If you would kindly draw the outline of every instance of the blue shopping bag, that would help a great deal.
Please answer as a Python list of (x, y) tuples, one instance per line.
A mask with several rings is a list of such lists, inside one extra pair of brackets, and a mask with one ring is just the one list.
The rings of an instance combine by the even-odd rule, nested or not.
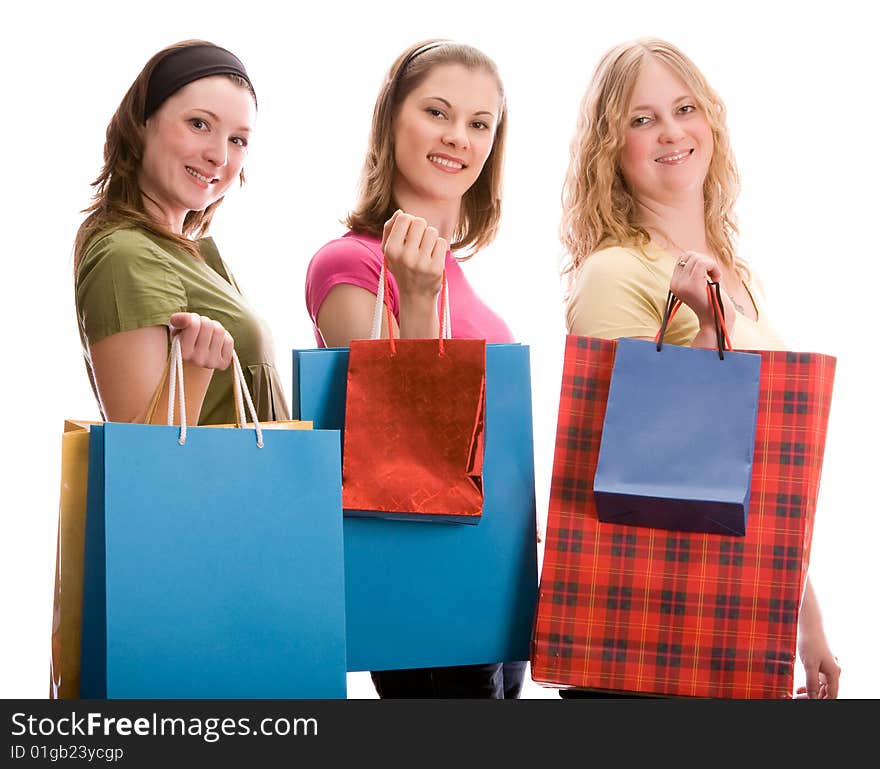
[[(522, 345), (493, 345), (486, 346), (486, 431), (483, 472), (484, 502), (480, 525), (428, 525), (416, 522), (344, 516), (344, 529), (348, 671), (379, 670), (527, 660), (538, 585), (532, 418), (528, 348)], [(293, 408), (296, 418), (312, 420), (316, 427), (343, 430), (348, 349), (297, 350), (293, 352)]]
[(344, 587), (339, 432), (323, 430), (263, 429), (260, 448), (253, 428), (190, 427), (181, 446), (178, 426), (107, 423), (90, 427), (80, 696), (84, 698), (247, 698), (342, 698), (346, 697)]
[(660, 350), (655, 342), (623, 338), (617, 342), (593, 488), (599, 521), (675, 530), (745, 536), (751, 480), (761, 361), (761, 355), (726, 351), (721, 359), (717, 351), (664, 344)]

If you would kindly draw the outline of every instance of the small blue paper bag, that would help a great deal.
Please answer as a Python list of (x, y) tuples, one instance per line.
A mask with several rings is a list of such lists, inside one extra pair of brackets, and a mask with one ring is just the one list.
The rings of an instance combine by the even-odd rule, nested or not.
[(265, 429), (259, 449), (252, 429), (190, 427), (184, 445), (178, 445), (178, 427), (109, 423), (91, 427), (85, 555), (81, 680), (81, 698), (208, 699), (342, 698), (346, 697), (344, 587), (339, 433), (334, 431)]
[[(486, 346), (486, 430), (483, 472), (484, 502), (480, 525), (427, 525), (422, 522), (344, 516), (347, 651), (349, 671), (400, 669), (527, 660), (538, 588), (535, 493), (529, 348), (515, 344)], [(348, 348), (293, 350), (293, 411), (296, 418), (312, 420), (317, 428), (344, 429)]]
[(654, 342), (623, 338), (617, 343), (593, 489), (599, 521), (674, 530), (745, 536), (753, 459), (761, 360), (760, 354), (728, 352), (720, 359), (717, 351), (664, 344), (659, 352)]

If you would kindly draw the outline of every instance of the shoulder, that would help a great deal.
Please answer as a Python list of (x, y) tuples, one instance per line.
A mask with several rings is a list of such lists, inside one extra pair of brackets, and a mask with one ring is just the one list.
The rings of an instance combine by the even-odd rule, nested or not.
[(83, 257), (77, 270), (77, 281), (86, 279), (90, 273), (96, 270), (102, 271), (107, 269), (124, 271), (139, 270), (153, 266), (163, 269), (169, 267), (170, 252), (142, 230), (135, 228), (116, 229), (100, 234), (91, 241), (83, 253)]
[(612, 245), (600, 249), (589, 255), (582, 264), (578, 272), (611, 277), (619, 275), (624, 275), (634, 272), (641, 272), (652, 269), (657, 260), (657, 251), (651, 248), (641, 249), (635, 246)]
[[(312, 317), (316, 318), (322, 303), (331, 289), (340, 284), (349, 284), (368, 290), (375, 294), (383, 261), (381, 242), (378, 238), (354, 232), (349, 232), (342, 236), (330, 241), (321, 247), (313, 256), (308, 266), (305, 285), (307, 306)], [(392, 309), (395, 309), (396, 299), (394, 293), (395, 285), (392, 279)]]
[(93, 238), (84, 252), (84, 259), (107, 256), (123, 253), (136, 254), (142, 249), (149, 248), (153, 243), (142, 230), (135, 228), (114, 228), (99, 234)]
[(566, 305), (566, 319), (569, 331), (583, 335), (616, 338), (622, 336), (652, 336), (661, 317), (669, 280), (666, 262), (670, 257), (666, 253), (650, 247), (643, 249), (632, 246), (611, 245), (594, 252), (580, 265), (570, 287)]
[(382, 260), (381, 242), (377, 238), (353, 232), (349, 232), (342, 236), (330, 241), (321, 247), (314, 255), (310, 263), (310, 267), (332, 267), (338, 269), (352, 266), (362, 262), (381, 264)]
[(117, 229), (100, 235), (93, 240), (85, 251), (76, 272), (75, 301), (83, 332), (91, 345), (109, 335), (146, 326), (166, 324), (170, 314), (187, 308), (187, 292), (175, 266), (180, 264), (171, 251), (161, 247), (159, 238), (153, 239), (143, 232), (135, 229)]
[(665, 263), (670, 256), (650, 246), (643, 250), (634, 246), (611, 245), (593, 252), (579, 267), (573, 279), (572, 288), (574, 294), (601, 292), (617, 289), (637, 290), (653, 294), (658, 289), (668, 285), (671, 269)]

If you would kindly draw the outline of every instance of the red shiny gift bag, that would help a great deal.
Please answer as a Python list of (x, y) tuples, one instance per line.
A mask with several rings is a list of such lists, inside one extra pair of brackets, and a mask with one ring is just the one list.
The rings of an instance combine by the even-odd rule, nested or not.
[[(347, 515), (468, 523), (479, 523), (483, 502), (482, 476), (485, 393), (485, 340), (445, 339), (448, 328), (445, 276), (440, 309), (444, 322), (439, 339), (378, 339), (378, 323), (374, 323), (373, 340), (354, 340), (350, 345), (347, 382), (343, 461), (343, 507)], [(377, 292), (377, 309), (382, 301), (384, 291)], [(384, 271), (381, 286), (387, 281)]]
[(636, 527), (598, 521), (593, 487), (616, 342), (569, 335), (566, 346), (545, 548), (531, 656), (532, 679), (546, 684), (663, 695), (727, 698), (788, 698), (793, 695), (798, 615), (807, 571), (835, 368), (835, 358), (819, 354), (763, 350), (748, 527), (744, 538)]

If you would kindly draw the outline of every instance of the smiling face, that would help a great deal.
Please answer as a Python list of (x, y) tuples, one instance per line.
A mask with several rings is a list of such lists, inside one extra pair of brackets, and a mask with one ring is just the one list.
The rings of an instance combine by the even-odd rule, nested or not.
[(417, 203), (445, 201), (458, 205), (463, 195), (477, 180), (491, 151), (499, 116), (501, 99), (498, 85), (492, 75), (481, 69), (472, 70), (457, 64), (443, 64), (432, 69), (422, 82), (406, 96), (395, 118), (393, 127), (395, 171), (393, 186), (394, 198), (405, 208), (411, 200)]
[(619, 160), (620, 169), (634, 197), (638, 200), (648, 200), (670, 204), (701, 195), (714, 150), (713, 134), (705, 114), (684, 82), (665, 64), (652, 57), (648, 59), (635, 84), (625, 119), (624, 144)]
[(148, 212), (174, 232), (180, 234), (184, 218), (189, 211), (203, 210), (223, 196), (233, 182), (239, 177), (247, 152), (247, 147), (256, 117), (255, 103), (249, 91), (223, 76), (212, 76), (192, 82), (170, 96), (147, 121), (144, 132), (144, 150), (138, 181)]

